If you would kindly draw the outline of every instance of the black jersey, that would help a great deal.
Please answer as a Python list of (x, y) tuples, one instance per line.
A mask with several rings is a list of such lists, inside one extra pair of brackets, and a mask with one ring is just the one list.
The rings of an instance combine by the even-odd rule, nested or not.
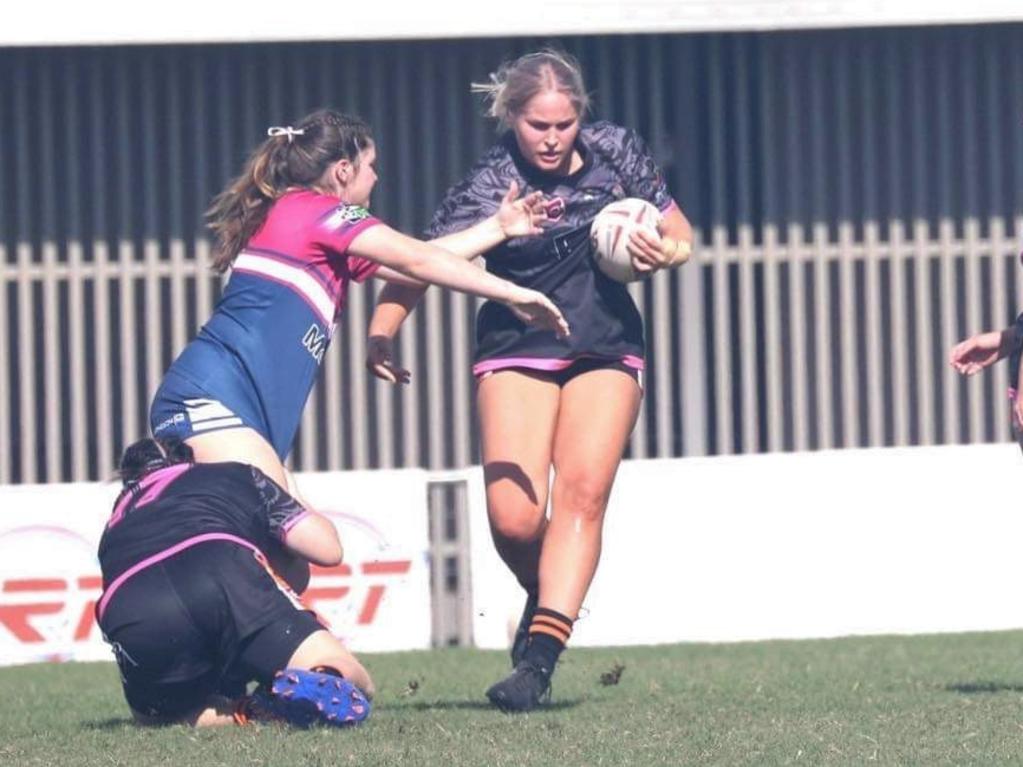
[(266, 553), (282, 542), (285, 534), (307, 512), (303, 506), (257, 468), (241, 463), (176, 464), (149, 474), (139, 483), (121, 494), (100, 541), (98, 554), (103, 576), (103, 606), (113, 593), (112, 584), (120, 585), (131, 574), (200, 542), (211, 540), (232, 541)]
[(516, 181), (524, 193), (540, 190), (552, 201), (548, 209), (552, 222), (541, 237), (512, 238), (484, 254), (488, 272), (544, 293), (561, 309), (571, 327), (571, 335), (561, 340), (551, 331), (532, 328), (519, 321), (506, 306), (492, 301), (483, 304), (477, 319), (475, 373), (513, 365), (544, 368), (583, 357), (636, 360), (641, 367), (644, 349), (642, 320), (625, 286), (606, 277), (597, 267), (592, 257), (589, 228), (600, 209), (615, 200), (633, 196), (649, 201), (663, 212), (675, 205), (661, 173), (641, 138), (633, 131), (604, 121), (582, 126), (575, 145), (583, 160), (581, 168), (567, 177), (544, 174), (524, 160), (510, 131), (486, 153), (465, 178), (448, 192), (426, 232), (429, 239), (460, 231), (496, 213), (511, 182)]

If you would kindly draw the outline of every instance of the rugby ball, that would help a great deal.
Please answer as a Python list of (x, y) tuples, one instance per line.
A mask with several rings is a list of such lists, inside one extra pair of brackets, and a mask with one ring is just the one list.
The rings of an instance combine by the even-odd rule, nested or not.
[(613, 280), (624, 283), (635, 281), (644, 278), (648, 273), (635, 271), (627, 249), (630, 233), (637, 228), (645, 228), (658, 238), (657, 226), (663, 217), (655, 206), (644, 200), (636, 198), (626, 198), (609, 204), (600, 211), (591, 225), (590, 234), (594, 259), (602, 272)]

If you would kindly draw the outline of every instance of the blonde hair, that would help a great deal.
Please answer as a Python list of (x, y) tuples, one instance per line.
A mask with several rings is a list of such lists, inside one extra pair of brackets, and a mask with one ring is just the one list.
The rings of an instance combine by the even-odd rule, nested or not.
[(589, 97), (586, 92), (580, 66), (577, 60), (569, 54), (552, 49), (547, 49), (527, 54), (504, 64), (495, 72), (490, 74), (490, 81), (486, 83), (471, 83), (471, 92), (484, 94), (484, 98), (489, 102), (488, 115), (498, 120), (500, 127), (509, 128), (513, 120), (525, 107), (529, 100), (539, 93), (553, 90), (562, 93), (568, 97), (580, 117), (584, 116), (589, 106)]

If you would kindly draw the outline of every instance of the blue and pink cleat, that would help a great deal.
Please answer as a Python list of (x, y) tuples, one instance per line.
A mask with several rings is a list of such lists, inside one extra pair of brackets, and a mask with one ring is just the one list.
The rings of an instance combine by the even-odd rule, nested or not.
[(240, 723), (250, 721), (281, 721), (299, 727), (306, 728), (317, 724), (338, 727), (352, 726), (364, 721), (370, 714), (371, 704), (360, 689), (347, 680), (331, 674), (299, 669), (287, 669), (277, 673), (269, 689), (260, 688), (246, 702), (236, 718)]

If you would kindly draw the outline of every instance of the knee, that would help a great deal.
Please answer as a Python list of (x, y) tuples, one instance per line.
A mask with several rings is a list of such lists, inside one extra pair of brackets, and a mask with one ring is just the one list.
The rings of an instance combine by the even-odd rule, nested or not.
[(554, 512), (558, 514), (568, 514), (584, 523), (597, 524), (602, 523), (609, 497), (610, 489), (606, 484), (584, 476), (555, 480), (555, 496)]
[(545, 510), (530, 504), (518, 504), (510, 505), (490, 504), (490, 521), (492, 530), (495, 536), (516, 544), (526, 544), (537, 540), (542, 536), (545, 523)]

